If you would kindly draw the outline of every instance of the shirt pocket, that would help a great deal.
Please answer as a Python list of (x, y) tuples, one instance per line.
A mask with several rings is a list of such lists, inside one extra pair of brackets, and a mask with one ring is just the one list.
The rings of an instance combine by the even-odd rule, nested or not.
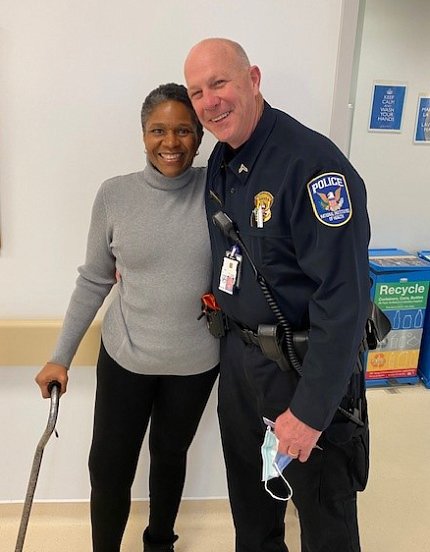
[(241, 233), (244, 241), (248, 248), (252, 260), (258, 269), (268, 275), (272, 274), (274, 275), (280, 271), (285, 271), (287, 267), (295, 267), (296, 263), (294, 248), (291, 235), (273, 230), (255, 228), (251, 228), (245, 233)]

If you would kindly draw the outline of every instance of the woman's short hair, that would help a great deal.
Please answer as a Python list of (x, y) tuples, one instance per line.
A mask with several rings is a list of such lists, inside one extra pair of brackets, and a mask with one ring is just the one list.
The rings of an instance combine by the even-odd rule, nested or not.
[(148, 94), (143, 103), (141, 110), (141, 122), (143, 131), (145, 131), (145, 127), (148, 119), (154, 109), (159, 105), (167, 101), (176, 101), (185, 105), (189, 110), (196, 128), (198, 143), (200, 143), (203, 135), (203, 128), (194, 110), (191, 102), (188, 96), (186, 86), (174, 83), (167, 83), (159, 86)]

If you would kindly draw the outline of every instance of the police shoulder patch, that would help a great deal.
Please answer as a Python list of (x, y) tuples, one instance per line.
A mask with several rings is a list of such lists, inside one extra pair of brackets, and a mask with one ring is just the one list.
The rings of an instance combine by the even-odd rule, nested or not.
[(352, 217), (352, 208), (345, 176), (339, 173), (323, 173), (314, 178), (307, 184), (307, 188), (313, 210), (316, 217), (320, 222), (328, 226), (335, 227), (341, 226), (347, 223)]

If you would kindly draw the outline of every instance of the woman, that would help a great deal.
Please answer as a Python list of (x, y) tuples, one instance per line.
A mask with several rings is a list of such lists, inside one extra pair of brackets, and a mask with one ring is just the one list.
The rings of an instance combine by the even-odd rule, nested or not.
[(149, 523), (143, 534), (144, 552), (174, 551), (174, 526), (184, 484), (187, 452), (195, 433), (218, 372), (218, 343), (209, 333), (203, 320), (196, 320), (200, 310), (200, 297), (210, 286), (211, 262), (209, 239), (204, 209), (205, 169), (191, 167), (204, 131), (193, 110), (183, 85), (165, 84), (152, 91), (143, 102), (141, 117), (148, 164), (142, 172), (114, 178), (103, 183), (95, 199), (89, 233), (85, 264), (81, 268), (53, 357), (35, 377), (44, 397), (49, 397), (48, 384), (54, 380), (60, 381), (62, 394), (66, 391), (68, 369), (82, 337), (115, 283), (114, 297), (104, 317), (102, 329), (102, 341), (97, 367), (97, 383), (93, 437), (89, 460), (91, 487), (91, 521), (94, 552), (119, 552), (130, 508), (130, 489), (134, 478), (141, 445), (150, 419), (149, 448), (151, 458), (149, 480), (150, 502)]

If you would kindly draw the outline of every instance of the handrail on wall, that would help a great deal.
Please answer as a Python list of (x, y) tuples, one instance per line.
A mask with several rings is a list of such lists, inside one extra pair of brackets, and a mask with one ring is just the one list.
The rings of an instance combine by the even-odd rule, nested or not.
[[(0, 366), (40, 366), (44, 365), (52, 353), (54, 346), (62, 325), (62, 320), (0, 320)], [(92, 366), (96, 364), (100, 343), (101, 321), (95, 321), (87, 331), (81, 343), (73, 362), (73, 366)]]

